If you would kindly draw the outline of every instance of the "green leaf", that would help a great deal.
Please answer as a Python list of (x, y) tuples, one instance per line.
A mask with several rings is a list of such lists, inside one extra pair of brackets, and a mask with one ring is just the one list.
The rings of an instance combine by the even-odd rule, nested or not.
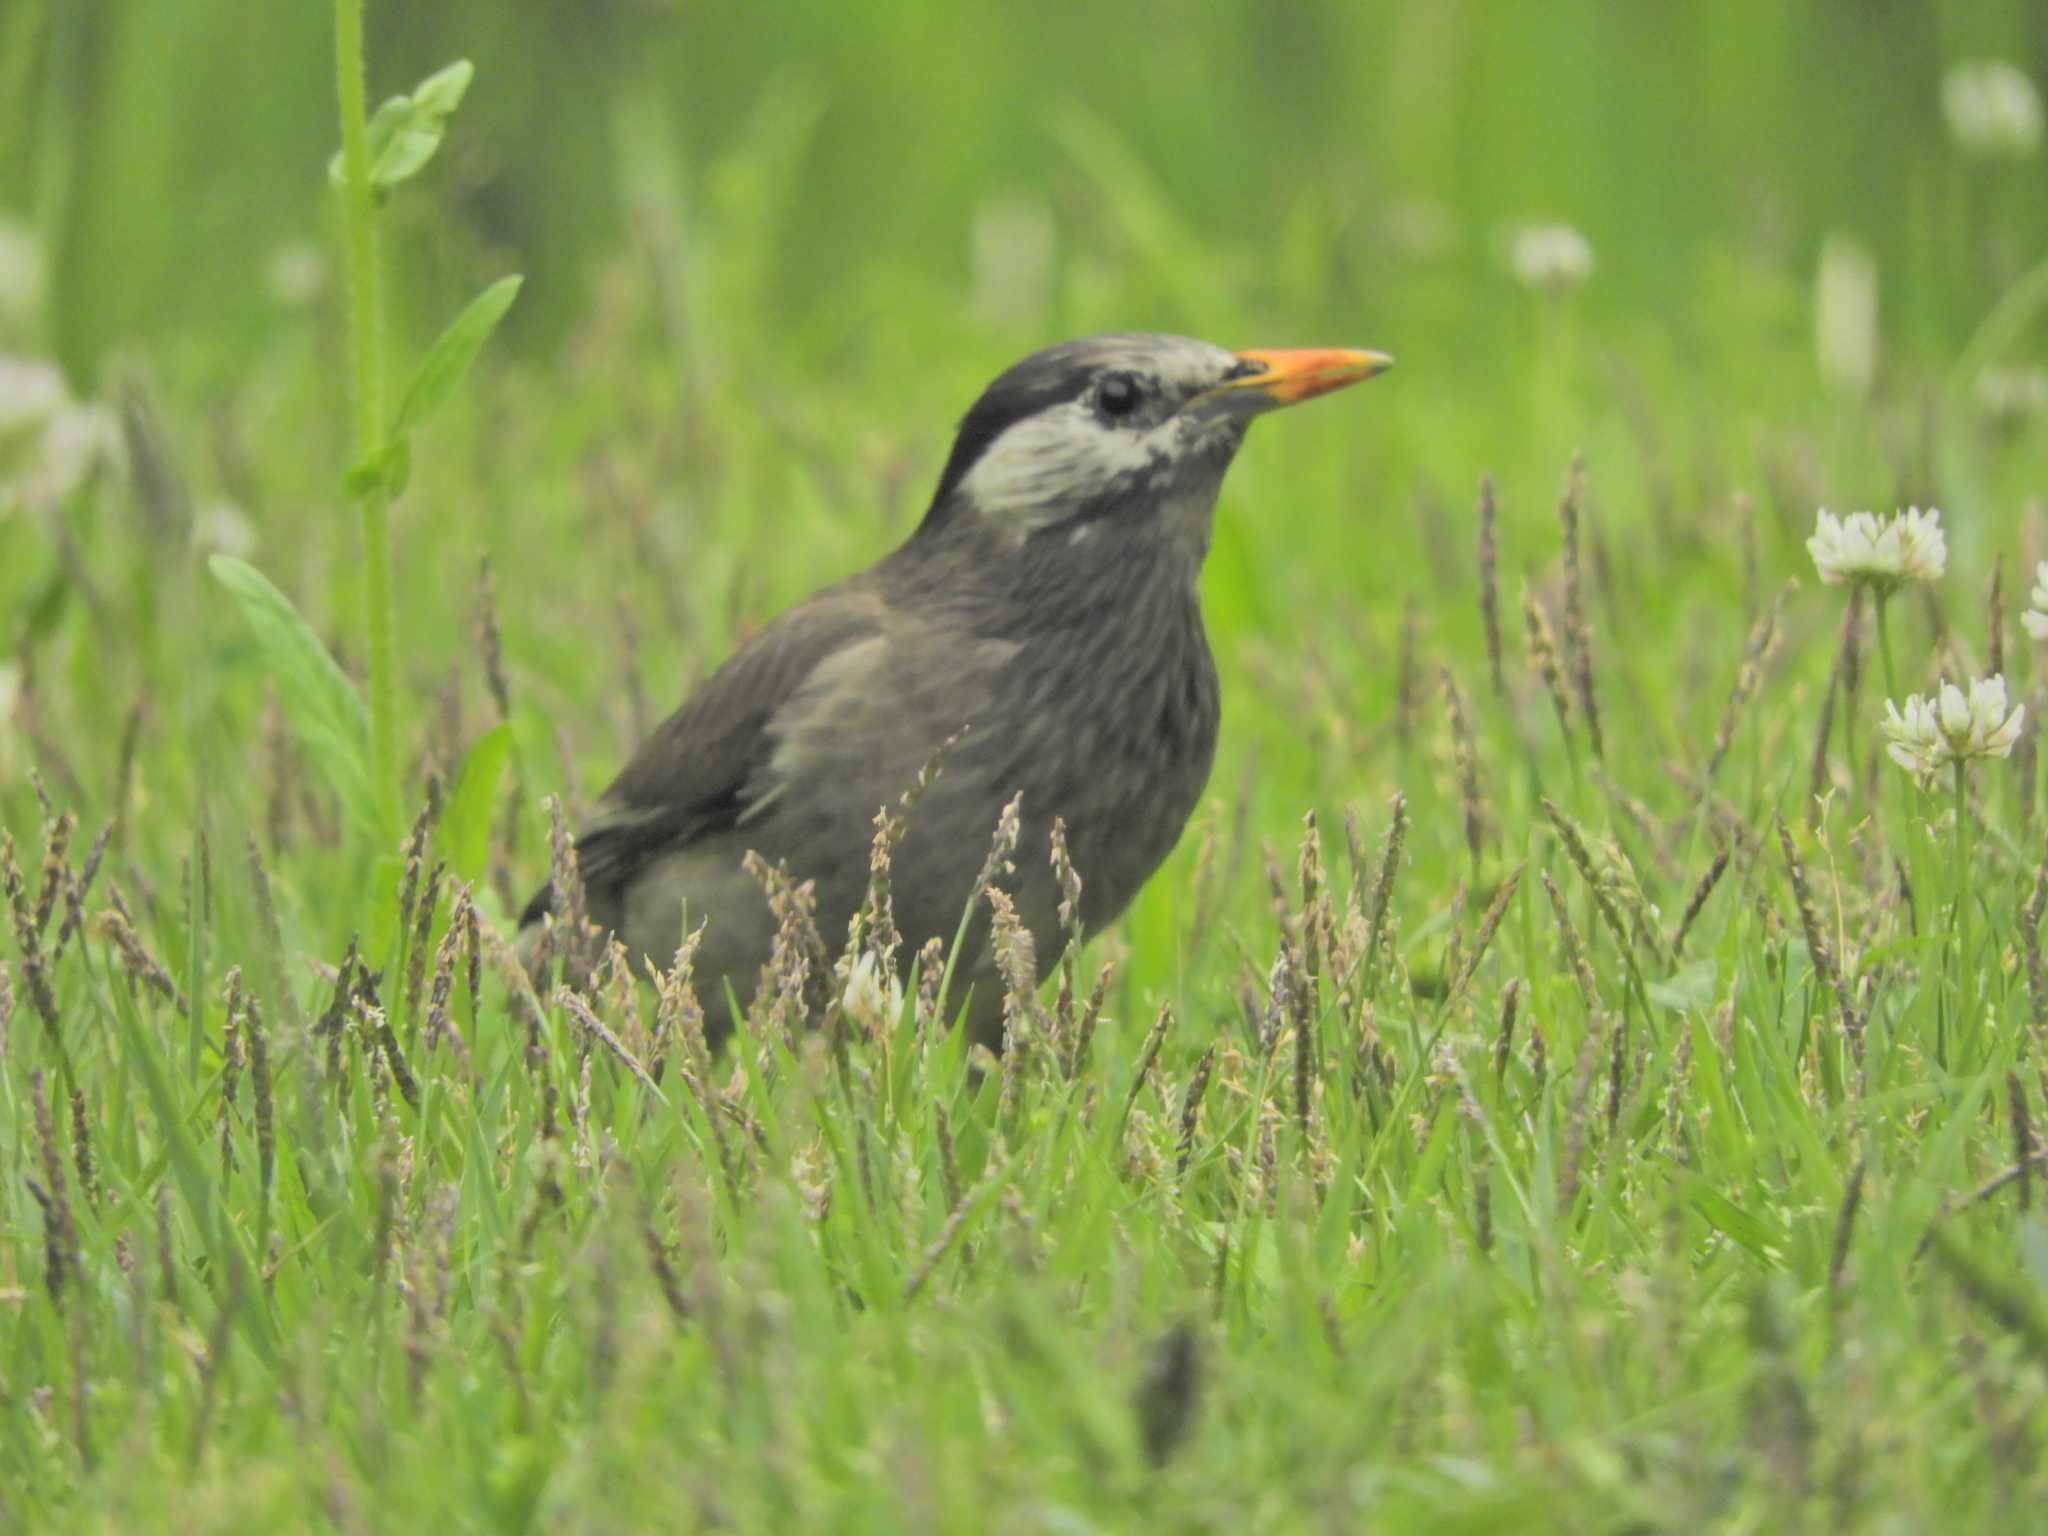
[(1779, 1265), (1782, 1245), (1777, 1235), (1763, 1219), (1739, 1207), (1703, 1179), (1694, 1178), (1688, 1186), (1688, 1199), (1694, 1210), (1712, 1226), (1760, 1259), (1775, 1267)]
[(443, 842), (451, 868), (460, 879), (475, 881), (482, 877), (487, 861), (489, 829), (498, 786), (512, 746), (511, 728), (502, 722), (470, 745), (442, 815)]
[(381, 490), (388, 498), (395, 499), (401, 494), (410, 480), (410, 439), (401, 435), (387, 440), (374, 456), (351, 467), (344, 477), (344, 489), (351, 498), (359, 499)]
[(1658, 1006), (1680, 1012), (1709, 1007), (1714, 999), (1718, 976), (1718, 967), (1712, 959), (1701, 959), (1682, 967), (1662, 982), (1650, 981), (1645, 988), (1650, 1001)]
[(457, 109), (474, 77), (474, 68), (468, 60), (458, 60), (424, 79), (412, 92), (412, 101), (418, 111), (444, 120)]
[(250, 625), (285, 712), (307, 753), (351, 816), (363, 828), (377, 830), (381, 824), (369, 768), (369, 728), (363, 704), (352, 684), (289, 599), (257, 569), (230, 556), (214, 555), (208, 563), (212, 575), (235, 597)]
[[(395, 96), (381, 104), (366, 127), (370, 186), (381, 197), (415, 175), (431, 161), (445, 135), (447, 119), (460, 103), (474, 75), (473, 65), (461, 59), (425, 79), (411, 94)], [(344, 157), (337, 152), (329, 162), (329, 178), (336, 187), (345, 185)]]
[(523, 278), (515, 273), (490, 285), (461, 311), (428, 349), (403, 397), (392, 430), (394, 438), (401, 437), (427, 420), (445, 401), (464, 376), (518, 294)]

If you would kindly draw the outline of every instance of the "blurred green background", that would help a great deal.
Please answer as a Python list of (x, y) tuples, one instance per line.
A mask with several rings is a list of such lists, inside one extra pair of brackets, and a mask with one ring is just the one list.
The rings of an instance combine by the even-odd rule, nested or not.
[[(1942, 132), (1939, 79), (1947, 63), (1985, 55), (2048, 71), (2048, 12), (2027, 0), (1591, 3), (1140, 4), (1125, 7), (452, 2), (372, 9), (372, 93), (399, 91), (451, 56), (473, 58), (479, 81), (436, 179), (440, 199), (405, 209), (403, 295), (428, 315), (506, 260), (534, 279), (516, 318), (525, 347), (557, 344), (594, 302), (600, 263), (644, 223), (681, 242), (723, 238), (726, 220), (749, 223), (752, 293), (810, 360), (891, 347), (892, 336), (952, 336), (976, 378), (1015, 341), (1101, 322), (1107, 297), (1126, 324), (1200, 325), (1204, 285), (1175, 270), (1183, 241), (1227, 251), (1230, 290), (1294, 336), (1365, 335), (1462, 382), (1526, 370), (1535, 350), (1497, 259), (1503, 226), (1559, 218), (1583, 230), (1599, 258), (1585, 305), (1607, 325), (1649, 325), (1690, 369), (1749, 348), (1742, 327), (1805, 330), (1800, 306), (1822, 237), (1843, 230), (1869, 247), (1886, 277), (1886, 339), (1923, 358), (1957, 348), (2048, 227), (2038, 170), (2002, 177), (1958, 154)], [(138, 342), (192, 352), (191, 367), (227, 379), (279, 324), (264, 275), (279, 245), (321, 234), (325, 205), (319, 169), (334, 139), (326, 9), (199, 0), (11, 0), (0, 19), (8, 79), (0, 83), (0, 197), (46, 233), (51, 281), (47, 339), (83, 383), (109, 348)], [(1001, 338), (978, 341), (971, 307), (977, 222), (1020, 202), (1052, 217), (1055, 274), (1042, 307), (1019, 301)], [(1998, 225), (1991, 271), (1971, 225)]]

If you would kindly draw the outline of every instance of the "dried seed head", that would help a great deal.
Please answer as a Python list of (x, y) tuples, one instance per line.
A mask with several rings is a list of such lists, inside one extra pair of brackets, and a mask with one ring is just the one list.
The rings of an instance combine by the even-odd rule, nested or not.
[(1503, 991), (1501, 997), (1499, 1026), (1497, 1032), (1493, 1064), (1497, 1080), (1503, 1077), (1511, 1057), (1520, 1000), (1523, 988), (1521, 978), (1511, 979)]
[(136, 981), (156, 991), (170, 1002), (176, 1012), (188, 1011), (184, 996), (164, 968), (145, 947), (121, 908), (117, 906), (100, 914), (94, 922), (100, 936), (113, 945), (123, 970)]
[(553, 926), (549, 934), (556, 951), (564, 957), (566, 982), (579, 989), (587, 984), (593, 959), (593, 938), (574, 840), (559, 796), (548, 796), (544, 803), (550, 819), (550, 883)]
[(1210, 1082), (1216, 1054), (1216, 1045), (1212, 1043), (1199, 1059), (1183, 1095), (1179, 1121), (1179, 1138), (1176, 1165), (1176, 1179), (1184, 1178), (1192, 1158), (1201, 1105)]
[(1480, 863), (1486, 826), (1486, 810), (1479, 783), (1477, 747), (1464, 698), (1450, 669), (1444, 666), (1439, 676), (1451, 730), (1454, 765), (1459, 785), (1465, 838), (1474, 870)]
[(380, 1055), (393, 1082), (408, 1105), (417, 1108), (419, 1104), (419, 1085), (410, 1070), (393, 1031), (387, 1013), (359, 993), (353, 998), (351, 1007), (355, 1022), (365, 1042)]
[(224, 995), (222, 1066), (220, 1085), (221, 1100), (219, 1114), (222, 1173), (224, 1183), (236, 1167), (234, 1148), (234, 1122), (244, 1055), (241, 1040), (243, 1006), (240, 968), (235, 966), (228, 971)]
[(1596, 759), (1604, 756), (1604, 745), (1593, 675), (1590, 628), (1586, 612), (1580, 546), (1580, 519), (1585, 493), (1584, 453), (1574, 454), (1558, 510), (1563, 536), (1565, 639), (1577, 701), (1585, 713), (1589, 741)]
[(475, 921), (471, 887), (465, 884), (457, 890), (447, 927), (437, 948), (428, 997), (423, 1049), (430, 1056), (445, 1034), (460, 1057), (467, 1059), (469, 1055), (468, 1043), (452, 1016), (451, 1007), (456, 963), (465, 942), (468, 923)]
[(1743, 657), (1720, 724), (1704, 775), (1705, 782), (1712, 783), (1728, 753), (1743, 710), (1760, 687), (1764, 670), (1776, 648), (1781, 611), (1795, 584), (1787, 582), (1770, 606), (1756, 621), (1745, 644)]
[(1378, 957), (1387, 931), (1393, 891), (1399, 872), (1408, 829), (1407, 801), (1404, 794), (1397, 792), (1391, 799), (1389, 825), (1383, 841), (1368, 911), (1368, 933), (1366, 949), (1360, 968), (1361, 981), (1368, 998), (1376, 994), (1378, 982)]
[(1817, 979), (1834, 990), (1840, 1011), (1840, 1027), (1859, 1066), (1863, 1058), (1863, 1037), (1862, 1020), (1856, 1008), (1849, 984), (1822, 927), (1792, 835), (1781, 817), (1776, 817), (1775, 823), (1780, 846), (1785, 859), (1811, 961)]
[(402, 936), (411, 932), (424, 864), (424, 858), (431, 827), (432, 807), (423, 803), (400, 847), (402, 866), (398, 895), (399, 911), (398, 929)]
[(53, 1302), (62, 1306), (67, 1283), (79, 1275), (79, 1240), (70, 1201), (64, 1162), (58, 1145), (43, 1073), (39, 1068), (30, 1073), (32, 1115), (46, 1190), (30, 1182), (30, 1191), (42, 1207), (45, 1221), (45, 1281)]
[(1128, 1123), (1146, 1082), (1157, 1060), (1173, 1021), (1171, 1002), (1162, 1002), (1154, 1022), (1145, 1039), (1118, 1121), (1117, 1143), (1122, 1143), (1124, 1128)]
[(276, 1153), (274, 1097), (267, 1038), (256, 999), (250, 996), (246, 1003), (245, 1030), (247, 1038), (258, 1143), (260, 1186), (266, 1206), (274, 1183)]
[(1416, 597), (1411, 591), (1404, 600), (1396, 674), (1395, 719), (1396, 737), (1404, 752), (1412, 743), (1420, 691), (1420, 612)]
[(1472, 947), (1449, 986), (1446, 1002), (1455, 1002), (1478, 969), (1515, 895), (1526, 866), (1525, 862), (1517, 865), (1500, 885), (1481, 920), (1479, 930)]
[(944, 1028), (946, 1021), (943, 1017), (940, 990), (943, 984), (946, 959), (946, 944), (935, 934), (922, 946), (917, 957), (918, 995), (914, 1019), (919, 1042), (928, 1042)]
[[(1545, 796), (1541, 802), (1543, 809), (1565, 846), (1571, 861), (1587, 884), (1603, 922), (1608, 928), (1625, 963), (1634, 965), (1633, 944), (1629, 927), (1621, 911), (1621, 904), (1630, 897), (1613, 868), (1597, 864), (1584, 830)], [(1639, 925), (1639, 931), (1654, 932)], [(1636, 900), (1641, 900), (1639, 891), (1634, 893)]]
[(1018, 791), (1004, 807), (995, 830), (988, 855), (972, 889), (972, 899), (977, 900), (999, 879), (1015, 872), (1012, 859), (1021, 836), (1021, 806), (1022, 794)]
[(1506, 698), (1498, 594), (1497, 500), (1492, 475), (1481, 476), (1477, 507), (1478, 539), (1478, 560), (1481, 610), (1492, 685), (1497, 697)]
[(1529, 661), (1539, 677), (1556, 713), (1561, 733), (1569, 740), (1574, 708), (1559, 658), (1557, 639), (1544, 606), (1533, 590), (1525, 584), (1523, 592), (1523, 604)]
[(1071, 859), (1064, 819), (1056, 816), (1052, 820), (1050, 834), (1050, 857), (1056, 883), (1063, 895), (1058, 910), (1058, 919), (1070, 945), (1079, 943), (1079, 920), (1082, 880)]
[(81, 1192), (89, 1206), (97, 1207), (99, 1199), (96, 1167), (92, 1149), (90, 1127), (85, 1100), (82, 1092), (74, 1088), (70, 1097), (73, 1137), (73, 1163), (79, 1177)]
[(426, 972), (426, 959), (440, 900), (440, 887), (446, 871), (446, 861), (436, 861), (426, 879), (415, 910), (413, 927), (407, 951), (403, 1015), (409, 1039), (413, 1038)]
[(69, 843), (77, 825), (75, 815), (67, 810), (61, 815), (46, 820), (44, 828), (45, 848), (41, 869), (41, 880), (33, 917), (34, 931), (39, 938), (44, 934), (55, 909), (58, 896), (71, 877), (68, 856)]
[(1987, 623), (1988, 635), (1986, 672), (1992, 675), (2005, 674), (2004, 632), (2003, 553), (1994, 556), (1994, 565), (1989, 587), (1987, 607)]
[(1597, 987), (1582, 941), (1570, 917), (1567, 905), (1548, 870), (1543, 870), (1541, 877), (1565, 951), (1568, 965), (1577, 981), (1589, 1011), (1597, 1011), (1599, 1005)]
[(554, 1001), (591, 1039), (601, 1045), (645, 1087), (659, 1096), (660, 1090), (652, 1077), (632, 1053), (596, 1014), (582, 996), (566, 987), (557, 989)]
[(1087, 1066), (1093, 1039), (1101, 1017), (1110, 987), (1120, 971), (1120, 960), (1113, 956), (1104, 960), (1086, 1003), (1081, 1012), (1073, 1034), (1067, 1067), (1069, 1080), (1078, 1078)]
[(1728, 867), (1731, 849), (1725, 845), (1717, 853), (1712, 863), (1695, 888), (1672, 939), (1670, 950), (1674, 961), (1682, 951), (1685, 940)]

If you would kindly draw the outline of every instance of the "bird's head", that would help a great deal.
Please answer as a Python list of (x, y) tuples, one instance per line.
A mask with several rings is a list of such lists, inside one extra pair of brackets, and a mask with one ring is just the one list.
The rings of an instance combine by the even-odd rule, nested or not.
[(1230, 351), (1194, 339), (1158, 334), (1111, 334), (1063, 343), (1026, 357), (998, 377), (965, 415), (918, 540), (974, 531), (1015, 547), (1052, 539), (1079, 546), (1100, 533), (1167, 537), (1201, 557), (1222, 478), (1253, 417), (1372, 377), (1393, 362), (1380, 353), (1339, 349)]

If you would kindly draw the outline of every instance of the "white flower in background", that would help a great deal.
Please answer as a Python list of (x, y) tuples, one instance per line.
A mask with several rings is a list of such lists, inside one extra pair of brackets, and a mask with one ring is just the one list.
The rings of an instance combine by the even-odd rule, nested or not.
[(45, 426), (68, 402), (68, 393), (62, 373), (53, 363), (39, 358), (0, 356), (0, 437)]
[(1035, 327), (1041, 325), (1052, 300), (1058, 235), (1052, 210), (1043, 199), (1023, 194), (1003, 194), (984, 199), (975, 209), (970, 230), (971, 291), (977, 312), (993, 323)]
[(2005, 365), (1986, 368), (1978, 374), (1975, 384), (1976, 400), (1986, 416), (1997, 422), (2015, 424), (2048, 413), (2048, 371), (2036, 366)]
[(2025, 158), (2038, 151), (2043, 135), (2043, 111), (2040, 97), (2029, 76), (2003, 60), (1961, 62), (1947, 70), (1942, 83), (1942, 105), (1951, 136), (1966, 152), (1987, 157)]
[(2030, 606), (2021, 616), (2021, 622), (2031, 636), (2038, 640), (2048, 640), (2048, 560), (2037, 564), (2035, 583), (2029, 597)]
[(219, 553), (246, 560), (255, 552), (257, 541), (256, 529), (248, 516), (234, 501), (218, 499), (203, 504), (195, 511), (191, 532), (191, 542), (196, 549), (206, 553)]
[(1902, 710), (1888, 699), (1882, 728), (1892, 760), (1924, 782), (1950, 766), (1971, 760), (2008, 757), (2018, 739), (2025, 719), (2024, 705), (2008, 706), (2006, 685), (2002, 675), (1972, 681), (1967, 695), (1953, 683), (1942, 682), (1935, 697), (1909, 696)]
[(1815, 279), (1815, 342), (1817, 367), (1824, 381), (1834, 389), (1860, 398), (1868, 395), (1874, 380), (1878, 356), (1879, 280), (1875, 261), (1865, 247), (1849, 237), (1833, 234), (1823, 244)]
[(872, 951), (864, 951), (854, 962), (847, 976), (841, 1000), (845, 1013), (871, 1037), (885, 1034), (894, 1028), (901, 1014), (904, 998), (902, 984), (890, 966), (885, 980), (883, 965)]
[(271, 251), (265, 263), (265, 285), (273, 301), (283, 308), (296, 309), (307, 307), (320, 298), (327, 285), (327, 259), (318, 245), (310, 241), (296, 240), (280, 244)]
[(113, 461), (120, 451), (119, 431), (111, 413), (102, 407), (73, 400), (59, 368), (44, 359), (0, 356), (0, 517), (22, 505), (42, 512), (54, 507), (78, 488), (99, 463)]
[(1508, 253), (1509, 267), (1517, 281), (1529, 289), (1562, 294), (1579, 288), (1591, 277), (1595, 266), (1594, 249), (1579, 230), (1562, 223), (1525, 225), (1513, 234)]
[(1904, 581), (1935, 581), (1945, 572), (1947, 551), (1938, 509), (1910, 509), (1882, 521), (1866, 510), (1841, 518), (1821, 508), (1807, 546), (1823, 582), (1829, 585), (1868, 584), (1887, 592)]

